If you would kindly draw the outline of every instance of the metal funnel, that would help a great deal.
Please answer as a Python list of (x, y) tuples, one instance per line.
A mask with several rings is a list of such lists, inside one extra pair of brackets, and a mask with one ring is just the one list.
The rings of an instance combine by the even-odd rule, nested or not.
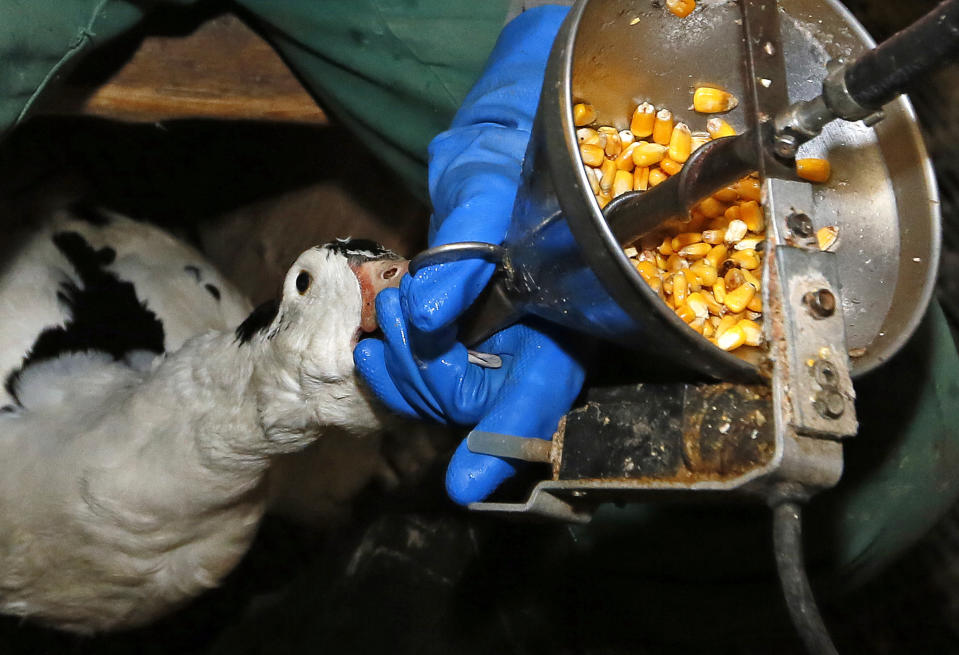
[[(653, 0), (593, 0), (577, 2), (559, 33), (549, 61), (540, 104), (506, 243), (510, 261), (526, 292), (518, 302), (524, 312), (663, 358), (696, 373), (724, 379), (755, 379), (761, 364), (759, 353), (729, 354), (713, 346), (681, 321), (642, 280), (621, 249), (594, 200), (580, 159), (571, 108), (575, 102), (588, 101), (597, 109), (597, 122), (624, 129), (635, 105), (644, 101), (669, 108), (694, 130), (703, 130), (707, 117), (690, 109), (692, 88), (700, 84), (719, 85), (743, 99), (749, 93), (739, 6), (730, 0), (703, 0), (701, 9), (681, 21)], [(885, 107), (885, 120), (874, 127), (840, 122), (828, 125), (821, 136), (803, 146), (799, 156), (828, 156), (834, 172), (831, 181), (813, 188), (813, 226), (838, 225), (841, 240), (836, 253), (847, 344), (858, 356), (851, 360), (852, 375), (862, 374), (892, 356), (914, 331), (931, 297), (940, 246), (938, 202), (932, 171), (908, 100), (904, 96)], [(854, 57), (875, 45), (867, 33), (839, 3), (831, 0), (780, 0), (780, 39), (771, 46), (783, 50), (787, 80), (770, 80), (769, 84), (784, 85), (788, 102), (810, 99), (820, 92), (828, 60)], [(725, 117), (739, 132), (754, 125), (744, 101)]]

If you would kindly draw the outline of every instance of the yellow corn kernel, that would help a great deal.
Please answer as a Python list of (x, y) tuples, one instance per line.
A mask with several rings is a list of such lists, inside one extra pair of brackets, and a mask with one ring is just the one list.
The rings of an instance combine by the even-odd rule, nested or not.
[(666, 0), (666, 7), (671, 13), (680, 18), (684, 18), (690, 14), (695, 9), (696, 5), (695, 0)]
[(634, 134), (629, 130), (622, 130), (618, 133), (623, 149), (635, 142), (636, 139)]
[(764, 220), (763, 211), (756, 201), (749, 200), (743, 203), (740, 206), (742, 220), (746, 225), (750, 232), (760, 232), (764, 227)]
[(733, 205), (726, 209), (724, 213), (724, 217), (728, 223), (732, 221), (737, 219), (741, 220), (742, 216), (742, 212), (741, 205)]
[(726, 207), (719, 201), (712, 197), (707, 197), (699, 203), (697, 207), (703, 214), (706, 218), (717, 218), (724, 215)]
[(725, 235), (725, 229), (710, 229), (702, 232), (702, 239), (703, 241), (712, 245), (723, 243)]
[(759, 268), (760, 264), (760, 260), (755, 250), (749, 249), (745, 250), (734, 251), (729, 257), (729, 258), (738, 264), (741, 268), (752, 270)]
[(665, 155), (666, 147), (660, 144), (644, 142), (639, 142), (633, 150), (633, 159), (635, 166), (647, 167), (659, 163)]
[(596, 169), (584, 166), (586, 176), (594, 195), (598, 195), (601, 191)]
[(593, 106), (587, 103), (576, 103), (573, 108), (573, 118), (575, 126), (579, 127), (587, 125), (593, 122), (596, 118), (596, 114)]
[(688, 158), (691, 152), (691, 133), (689, 127), (684, 123), (680, 122), (673, 127), (668, 144), (668, 155), (670, 159), (676, 162), (681, 163), (685, 162)]
[(711, 140), (708, 133), (700, 131), (696, 131), (691, 133), (691, 151), (696, 151), (700, 147)]
[(679, 255), (691, 259), (701, 259), (707, 255), (712, 248), (709, 244), (703, 243), (696, 243), (684, 247), (679, 251)]
[(726, 315), (721, 318), (716, 328), (715, 336), (718, 338), (726, 331), (737, 324), (740, 319), (738, 317), (731, 315)]
[(635, 166), (632, 156), (633, 151), (638, 144), (633, 143), (623, 148), (620, 153), (615, 159), (616, 167), (620, 170), (633, 171)]
[(706, 124), (707, 131), (711, 138), (716, 139), (736, 135), (736, 131), (730, 124), (720, 117), (713, 117), (708, 120)]
[(726, 187), (719, 190), (712, 194), (712, 197), (721, 202), (726, 203), (732, 203), (739, 199), (738, 193), (730, 187)]
[[(716, 280), (718, 274), (716, 269), (710, 265), (708, 261), (701, 259), (691, 265), (689, 270), (697, 276), (703, 286), (712, 287)], [(706, 244), (698, 244), (701, 245), (708, 245)]]
[(830, 164), (828, 160), (817, 158), (796, 159), (796, 171), (798, 176), (809, 181), (820, 183), (827, 181), (830, 176)]
[(642, 139), (651, 136), (653, 132), (656, 111), (654, 106), (648, 102), (644, 102), (635, 108), (630, 125), (630, 130), (636, 139)]
[(634, 180), (633, 189), (636, 191), (646, 191), (649, 186), (649, 175), (650, 171), (649, 167), (635, 167), (634, 174)]
[(702, 241), (702, 234), (697, 232), (685, 232), (676, 235), (671, 241), (671, 245), (674, 252), (679, 252), (684, 247), (688, 245), (698, 243)]
[(765, 239), (765, 237), (761, 235), (748, 235), (735, 244), (735, 250), (756, 250)]
[(752, 300), (757, 290), (751, 285), (746, 283), (731, 291), (727, 291), (724, 301), (724, 304), (730, 312), (737, 313), (744, 311), (747, 305)]
[(715, 328), (709, 320), (704, 323), (702, 335), (708, 339), (714, 336), (715, 332)]
[(606, 141), (604, 149), (605, 154), (607, 157), (614, 158), (618, 156), (622, 150), (622, 143), (618, 133), (614, 128), (613, 131), (605, 133)]
[(602, 193), (596, 196), (596, 198), (600, 209), (602, 209), (611, 201), (611, 197), (608, 194)]
[(744, 238), (747, 232), (747, 227), (744, 221), (739, 219), (735, 219), (730, 221), (726, 230), (724, 239), (727, 244), (733, 244), (737, 243)]
[(695, 320), (696, 316), (694, 312), (688, 305), (683, 304), (675, 307), (675, 312), (682, 320), (688, 324)]
[(605, 159), (605, 152), (601, 146), (594, 144), (585, 144), (580, 144), (579, 148), (584, 164), (590, 166), (597, 167), (601, 165)]
[(666, 264), (666, 268), (669, 272), (673, 273), (677, 272), (681, 270), (685, 267), (685, 263), (683, 259), (677, 254), (673, 254), (668, 257)]
[(693, 98), (693, 106), (695, 111), (702, 113), (716, 113), (725, 112), (733, 109), (738, 105), (738, 101), (733, 95), (726, 91), (713, 87), (700, 87), (695, 90)]
[(674, 306), (678, 307), (684, 304), (687, 296), (688, 288), (688, 280), (684, 271), (680, 270), (672, 275), (672, 295)]
[(705, 259), (708, 263), (718, 270), (723, 261), (725, 261), (729, 250), (725, 244), (718, 244), (713, 246), (713, 247)]
[(648, 280), (646, 280), (647, 284), (658, 294), (662, 297), (664, 297), (662, 293), (662, 281), (659, 277), (655, 277)]
[(709, 313), (706, 297), (703, 293), (697, 291), (689, 294), (686, 299), (686, 306), (693, 310), (696, 318), (704, 319), (708, 317)]
[(725, 287), (728, 293), (740, 287), (745, 283), (745, 279), (740, 269), (736, 268), (732, 268), (726, 272), (723, 278)]
[(761, 200), (761, 185), (757, 179), (750, 177), (745, 177), (732, 185), (744, 200), (753, 200), (757, 202)]
[(609, 194), (611, 191), (617, 170), (614, 160), (604, 159), (601, 166), (602, 176), (600, 180), (600, 185), (602, 192)]
[(762, 329), (757, 323), (749, 319), (741, 319), (736, 325), (741, 329), (742, 329), (745, 336), (745, 345), (758, 346), (762, 343)]
[(665, 156), (659, 163), (659, 168), (669, 175), (672, 176), (678, 174), (682, 169), (682, 164), (679, 163)]
[(748, 283), (751, 284), (758, 290), (761, 288), (761, 284), (760, 279), (753, 274), (750, 270), (746, 269), (739, 269), (743, 279)]
[(721, 334), (717, 336), (716, 343), (718, 347), (725, 351), (732, 351), (743, 345), (746, 341), (746, 335), (743, 329), (737, 324), (730, 327)]
[(817, 244), (821, 251), (828, 251), (835, 245), (838, 239), (838, 228), (835, 226), (827, 226), (817, 230), (816, 234)]
[(746, 306), (747, 310), (758, 313), (762, 312), (763, 308), (762, 302), (762, 298), (761, 294), (756, 293)]
[(659, 253), (665, 256), (669, 256), (675, 253), (675, 250), (671, 246), (672, 239), (666, 235), (663, 240), (661, 244), (658, 248)]
[(669, 277), (662, 278), (662, 288), (665, 294), (671, 295), (673, 290), (673, 281), (672, 276), (667, 276)]
[(649, 175), (649, 186), (654, 187), (666, 180), (669, 176), (657, 168), (655, 169), (651, 169)]
[(597, 144), (599, 143), (599, 134), (597, 130), (586, 127), (576, 129), (578, 143)]
[(665, 108), (658, 111), (655, 118), (652, 136), (654, 143), (666, 146), (669, 144), (673, 129), (674, 122), (672, 113)]
[(630, 171), (620, 170), (616, 170), (612, 190), (612, 195), (614, 198), (633, 189), (633, 175)]
[(659, 278), (659, 273), (657, 267), (653, 262), (645, 261), (640, 261), (635, 264), (635, 267), (640, 274), (647, 283), (651, 280)]
[(718, 303), (723, 304), (725, 300), (726, 290), (724, 280), (717, 278), (716, 282), (712, 286), (713, 294), (715, 298)]
[(714, 294), (707, 292), (703, 294), (706, 300), (708, 310), (714, 317), (721, 317), (725, 311), (724, 306), (714, 298)]
[(662, 271), (666, 271), (667, 262), (667, 258), (661, 254), (657, 253), (655, 256), (655, 261), (658, 268)]

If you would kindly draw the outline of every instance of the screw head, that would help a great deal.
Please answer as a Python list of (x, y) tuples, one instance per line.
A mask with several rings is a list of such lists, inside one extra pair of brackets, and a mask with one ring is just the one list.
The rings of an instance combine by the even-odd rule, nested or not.
[(811, 218), (806, 214), (802, 212), (794, 212), (790, 213), (786, 220), (788, 229), (798, 236), (804, 238), (808, 238), (814, 235), (814, 227)]
[(831, 362), (827, 360), (821, 359), (814, 364), (812, 373), (819, 384), (824, 387), (835, 387), (838, 382), (838, 374), (835, 368)]
[(836, 391), (822, 391), (818, 393), (814, 402), (817, 411), (822, 417), (830, 419), (837, 419), (843, 415), (845, 408), (845, 401), (842, 395)]
[(807, 292), (803, 297), (803, 301), (814, 318), (821, 319), (831, 316), (835, 313), (836, 307), (836, 299), (834, 294), (828, 289), (821, 289), (811, 292)]
[(799, 146), (798, 139), (794, 136), (790, 134), (778, 134), (775, 138), (773, 146), (775, 152), (779, 157), (790, 159), (795, 157)]

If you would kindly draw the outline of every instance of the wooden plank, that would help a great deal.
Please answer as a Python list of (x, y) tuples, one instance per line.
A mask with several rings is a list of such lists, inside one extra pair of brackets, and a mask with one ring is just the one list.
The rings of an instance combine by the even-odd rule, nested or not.
[[(235, 16), (227, 14), (212, 18), (188, 36), (148, 36), (127, 64), (91, 94), (89, 90), (68, 89), (64, 98), (80, 96), (79, 113), (132, 121), (157, 121), (188, 118), (250, 119), (315, 123), (327, 123), (327, 117), (290, 71), (271, 46)], [(65, 108), (73, 103), (66, 101), (59, 108)]]

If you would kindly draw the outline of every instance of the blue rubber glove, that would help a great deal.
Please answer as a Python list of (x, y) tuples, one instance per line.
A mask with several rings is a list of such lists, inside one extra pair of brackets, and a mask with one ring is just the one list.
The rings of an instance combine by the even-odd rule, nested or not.
[[(480, 351), (500, 355), (502, 367), (489, 368), (469, 363), (467, 348), (455, 340), (455, 327), (447, 327), (430, 334), (410, 325), (406, 293), (412, 279), (406, 276), (400, 289), (386, 289), (377, 296), (377, 317), (384, 335), (384, 340), (368, 339), (360, 342), (354, 354), (358, 369), (377, 395), (396, 412), (413, 418), (428, 417), (439, 421), (473, 425), (479, 430), (516, 436), (550, 439), (560, 419), (569, 408), (582, 386), (584, 373), (576, 355), (569, 352), (554, 338), (555, 326), (529, 321), (515, 325), (495, 334), (477, 347)], [(481, 501), (517, 470), (515, 462), (469, 451), (464, 440), (455, 453), (447, 470), (446, 486), (451, 499), (461, 504)]]
[[(429, 188), (433, 209), (428, 240), (431, 247), (461, 241), (479, 241), (498, 244), (505, 238), (519, 182), (523, 162), (540, 96), (547, 61), (554, 39), (568, 11), (567, 7), (546, 6), (530, 10), (520, 15), (504, 28), (480, 78), (468, 94), (454, 118), (449, 130), (437, 136), (429, 145)], [(472, 260), (429, 267), (419, 272), (407, 292), (412, 321), (418, 328), (429, 332), (452, 324), (485, 288), (495, 270), (495, 265), (484, 261)]]
[[(502, 357), (503, 367), (494, 370), (468, 363), (467, 349), (455, 340), (457, 318), (474, 302), (495, 271), (495, 265), (477, 259), (428, 267), (403, 279), (399, 290), (387, 289), (377, 297), (377, 316), (386, 339), (361, 341), (353, 355), (359, 371), (376, 394), (394, 410), (407, 415), (474, 426), (481, 430), (516, 436), (549, 439), (583, 385), (583, 366), (554, 337), (555, 328), (528, 321), (504, 330), (476, 348)], [(482, 75), (465, 100), (449, 129), (430, 144), (430, 191), (434, 209), (429, 238), (430, 246), (462, 241), (503, 242), (509, 222), (552, 43), (568, 10), (564, 7), (543, 7), (525, 12), (504, 28)], [(469, 451), (464, 441), (453, 456), (447, 475), (447, 491), (453, 500), (462, 504), (481, 501), (516, 470), (514, 462)]]

